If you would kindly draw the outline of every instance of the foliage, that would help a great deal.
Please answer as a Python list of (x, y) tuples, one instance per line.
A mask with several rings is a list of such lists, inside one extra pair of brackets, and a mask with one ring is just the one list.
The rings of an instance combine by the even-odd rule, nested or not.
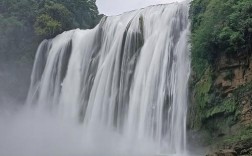
[(204, 108), (207, 104), (208, 103), (210, 102), (210, 98), (209, 94), (212, 84), (211, 74), (210, 76), (209, 73), (211, 72), (210, 69), (207, 69), (205, 73), (200, 82), (196, 84), (195, 89), (195, 99), (196, 103), (198, 103), (200, 108)]
[(221, 129), (224, 129), (229, 126), (237, 119), (237, 115), (239, 114), (239, 110), (237, 107), (237, 103), (238, 103), (237, 99), (239, 99), (240, 95), (234, 94), (233, 96), (229, 97), (222, 97), (220, 93), (218, 93), (218, 90), (214, 89), (213, 86), (214, 80), (213, 76), (213, 72), (211, 68), (207, 68), (204, 74), (201, 78), (195, 85), (194, 90), (194, 112), (192, 116), (191, 117), (192, 122), (193, 122), (191, 126), (192, 128), (197, 129), (205, 128), (209, 130), (214, 129), (217, 131)]
[(207, 111), (207, 112), (205, 116), (207, 118), (214, 117), (216, 115), (220, 114), (229, 115), (227, 114), (232, 113), (236, 111), (236, 102), (234, 98), (233, 97), (231, 98), (227, 98), (225, 99), (220, 103), (216, 106), (208, 110)]
[(15, 62), (26, 60), (24, 57), (32, 58), (40, 41), (45, 38), (51, 38), (60, 33), (67, 30), (76, 28), (80, 28), (85, 29), (94, 27), (99, 21), (98, 11), (94, 0), (26, 0), (0, 0), (0, 64), (11, 60)]
[(73, 17), (73, 14), (63, 5), (58, 3), (50, 2), (52, 1), (49, 2), (44, 4), (43, 8), (41, 8), (35, 22), (34, 26), (36, 34), (44, 38), (52, 37), (57, 34), (58, 34), (64, 30), (68, 30), (74, 27), (74, 25), (72, 21)]
[(211, 70), (212, 69), (208, 68), (202, 77), (201, 81), (200, 81), (195, 85), (194, 92), (194, 100), (195, 104), (194, 108), (193, 108), (195, 112), (194, 112), (192, 117), (191, 117), (193, 121), (193, 128), (198, 129), (202, 126), (202, 121), (204, 117), (205, 110), (208, 105), (211, 101), (212, 98), (211, 97), (210, 93), (212, 85)]
[(231, 55), (242, 53), (247, 53), (251, 51), (252, 41), (252, 0), (195, 0), (191, 2), (190, 17), (192, 21), (192, 66), (194, 70), (195, 74), (195, 79), (199, 80), (204, 73), (204, 72), (209, 65), (213, 66), (215, 62), (216, 57), (222, 53), (226, 54)]
[(97, 23), (98, 15), (98, 11), (94, 1), (84, 0), (77, 0), (73, 1), (65, 0), (43, 0), (39, 2), (38, 8), (38, 12), (34, 26), (35, 29), (37, 34), (43, 38), (48, 38), (52, 37), (61, 32), (64, 31), (75, 28), (79, 28), (86, 29), (94, 27)]
[(86, 29), (94, 27), (97, 23), (97, 20), (99, 20), (99, 17), (97, 17), (98, 13), (98, 10), (94, 0), (74, 0), (76, 1), (68, 0), (53, 0), (57, 2), (58, 1), (59, 3), (64, 5), (74, 16), (73, 20), (76, 27), (80, 27), (81, 28)]
[[(252, 88), (252, 82), (246, 84), (246, 85), (238, 87), (234, 90), (232, 95), (226, 97), (222, 97), (217, 94), (215, 90), (212, 91), (211, 87), (208, 87), (210, 82), (204, 81), (204, 83), (201, 81), (197, 83), (195, 97), (201, 93), (205, 98), (201, 98), (201, 102), (205, 102), (202, 104), (195, 100), (195, 108), (193, 108), (197, 111), (194, 115), (194, 118), (190, 118), (193, 120), (194, 124), (192, 128), (205, 132), (204, 138), (203, 142), (210, 144), (217, 144), (218, 142), (221, 144), (229, 144), (248, 139), (251, 139), (252, 133), (252, 127), (244, 127), (238, 126), (240, 127), (234, 135), (235, 130), (231, 130), (232, 126), (236, 125), (237, 128), (237, 122), (241, 116), (241, 105), (243, 101), (245, 96), (250, 96)], [(211, 72), (205, 72), (202, 78), (206, 78), (208, 74), (211, 74)]]
[(62, 32), (62, 24), (56, 20), (55, 20), (50, 16), (46, 14), (41, 14), (43, 15), (38, 16), (36, 20), (36, 22), (34, 26), (35, 26), (35, 30), (36, 34), (40, 35), (38, 36), (43, 36), (48, 37), (53, 36), (55, 34), (60, 32), (61, 30)]
[(223, 143), (226, 144), (230, 144), (239, 142), (244, 141), (250, 139), (251, 139), (252, 133), (252, 127), (250, 126), (246, 127), (242, 127), (238, 130), (237, 134), (225, 137), (223, 140)]
[[(194, 93), (194, 108), (193, 124), (193, 128), (199, 129), (206, 125), (212, 121), (218, 120), (220, 124), (223, 118), (230, 119), (230, 124), (234, 120), (239, 112), (237, 105), (240, 95), (235, 93), (232, 97), (223, 97), (220, 90), (213, 88), (215, 80), (214, 75), (215, 75), (217, 58), (220, 58), (220, 56), (225, 55), (229, 57), (244, 54), (248, 54), (252, 52), (252, 0), (192, 0), (190, 10), (191, 28), (192, 32), (191, 39), (191, 44), (192, 46), (191, 51), (193, 74), (193, 84), (192, 82)], [(229, 80), (233, 79), (234, 74), (229, 70), (226, 74), (225, 80)], [(212, 127), (219, 127), (213, 124)]]
[(95, 4), (95, 0), (0, 0), (0, 81), (1, 88), (0, 91), (3, 98), (10, 98), (18, 101), (18, 103), (23, 103), (25, 99), (28, 90), (29, 82), (34, 56), (39, 43), (45, 38), (51, 38), (64, 31), (77, 28), (85, 29), (92, 28), (98, 23), (102, 15), (98, 15), (98, 10)]

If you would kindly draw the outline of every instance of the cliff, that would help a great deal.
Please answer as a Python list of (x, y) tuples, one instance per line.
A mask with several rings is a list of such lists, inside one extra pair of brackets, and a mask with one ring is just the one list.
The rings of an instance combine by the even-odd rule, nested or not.
[(252, 135), (252, 64), (252, 57), (248, 55), (234, 58), (229, 58), (225, 56), (220, 56), (216, 61), (216, 67), (213, 69), (208, 68), (200, 81), (196, 83), (196, 87), (193, 90), (192, 94), (193, 94), (191, 114), (191, 127), (201, 132), (202, 132), (203, 145), (211, 145), (210, 149), (236, 149), (236, 153), (240, 154), (246, 150), (251, 152), (252, 141), (251, 143)]
[[(191, 77), (191, 106), (189, 114), (189, 127), (194, 133), (200, 134), (199, 139), (200, 144), (209, 147), (209, 151), (217, 151), (214, 155), (247, 155), (252, 154), (252, 90), (252, 56), (251, 43), (252, 21), (252, 1), (244, 0), (240, 0), (236, 1), (228, 0), (219, 1), (215, 0), (194, 0), (191, 4), (190, 18), (192, 19), (192, 63), (193, 73)], [(242, 23), (246, 24), (243, 26), (239, 25)]]

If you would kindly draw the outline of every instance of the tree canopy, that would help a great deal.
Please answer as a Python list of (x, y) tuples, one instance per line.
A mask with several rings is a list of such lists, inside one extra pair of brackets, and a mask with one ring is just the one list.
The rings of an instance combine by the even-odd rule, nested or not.
[(35, 52), (39, 42), (45, 38), (51, 38), (60, 33), (64, 31), (76, 28), (86, 29), (93, 28), (97, 24), (101, 17), (98, 14), (98, 10), (95, 4), (95, 0), (27, 0), (0, 0), (0, 59), (3, 60), (19, 59), (22, 57), (27, 57), (27, 55), (33, 55)]
[(192, 22), (192, 65), (196, 73), (197, 77), (200, 77), (206, 68), (207, 65), (214, 65), (215, 59), (218, 55), (223, 54), (230, 55), (236, 55), (244, 53), (252, 53), (251, 45), (252, 47), (252, 1), (250, 0), (195, 0), (191, 2), (190, 15)]

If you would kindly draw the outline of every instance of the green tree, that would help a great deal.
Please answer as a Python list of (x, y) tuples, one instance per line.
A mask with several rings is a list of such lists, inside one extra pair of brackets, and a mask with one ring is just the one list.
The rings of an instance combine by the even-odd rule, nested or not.
[(41, 15), (37, 17), (35, 25), (34, 24), (36, 34), (43, 37), (51, 37), (55, 35), (56, 34), (57, 34), (62, 31), (62, 24), (59, 22), (55, 20), (50, 16), (46, 14), (41, 14)]
[(47, 38), (55, 36), (57, 34), (58, 34), (63, 31), (71, 29), (74, 27), (72, 22), (73, 16), (72, 14), (64, 5), (50, 1), (46, 3), (45, 3), (43, 7), (40, 9), (40, 13), (39, 14), (36, 18), (35, 24), (34, 25), (35, 31), (37, 35), (43, 38)]
[(252, 51), (251, 47), (252, 18), (252, 0), (195, 0), (191, 4), (190, 13), (190, 17), (192, 21), (192, 65), (194, 69), (196, 79), (199, 79), (207, 68), (208, 65), (214, 66), (216, 58), (220, 55), (225, 54), (229, 56), (233, 55), (237, 55), (243, 53), (248, 53)]
[[(16, 62), (19, 62), (28, 59), (22, 59), (27, 56), (31, 62), (35, 54), (37, 46), (42, 39), (47, 38), (51, 38), (64, 31), (72, 29), (79, 28), (85, 29), (88, 28), (92, 28), (99, 22), (98, 11), (94, 0), (27, 0), (0, 0), (0, 56), (1, 54), (0, 60), (4, 60), (8, 59)], [(6, 61), (0, 61), (1, 63)]]

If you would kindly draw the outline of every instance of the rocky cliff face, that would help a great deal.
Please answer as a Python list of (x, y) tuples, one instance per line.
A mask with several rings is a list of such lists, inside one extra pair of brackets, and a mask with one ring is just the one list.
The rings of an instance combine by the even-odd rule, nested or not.
[(238, 106), (240, 110), (239, 121), (242, 125), (248, 126), (251, 125), (252, 121), (252, 100), (251, 95), (252, 97), (251, 90), (249, 89), (240, 91), (239, 89), (243, 86), (249, 85), (252, 81), (252, 57), (244, 55), (242, 56), (228, 57), (224, 55), (222, 55), (219, 59), (216, 66), (217, 67), (216, 74), (216, 79), (213, 85), (216, 88), (220, 91), (222, 97), (226, 98), (227, 97), (232, 97), (237, 90), (238, 92), (238, 97), (237, 101), (238, 103), (237, 108)]
[(209, 156), (225, 156), (248, 155), (252, 155), (252, 114), (252, 58), (248, 53), (243, 55), (229, 56), (224, 55), (218, 56), (218, 59), (216, 59), (215, 66), (207, 69), (201, 79), (196, 83), (195, 87), (192, 87), (192, 108), (190, 114), (191, 128), (196, 129), (201, 133), (202, 144), (206, 145), (210, 145), (210, 151), (216, 151), (214, 152), (210, 152)]
[[(191, 91), (191, 104), (189, 126), (193, 131), (192, 136), (197, 137), (201, 144), (211, 146), (215, 149), (223, 149), (214, 154), (221, 155), (243, 155), (250, 152), (240, 152), (243, 151), (248, 151), (252, 145), (248, 140), (252, 138), (252, 103), (251, 99), (252, 95), (252, 17), (252, 0), (192, 0), (190, 9), (191, 29), (192, 30), (191, 41), (192, 72)], [(239, 148), (235, 147), (239, 144)]]

